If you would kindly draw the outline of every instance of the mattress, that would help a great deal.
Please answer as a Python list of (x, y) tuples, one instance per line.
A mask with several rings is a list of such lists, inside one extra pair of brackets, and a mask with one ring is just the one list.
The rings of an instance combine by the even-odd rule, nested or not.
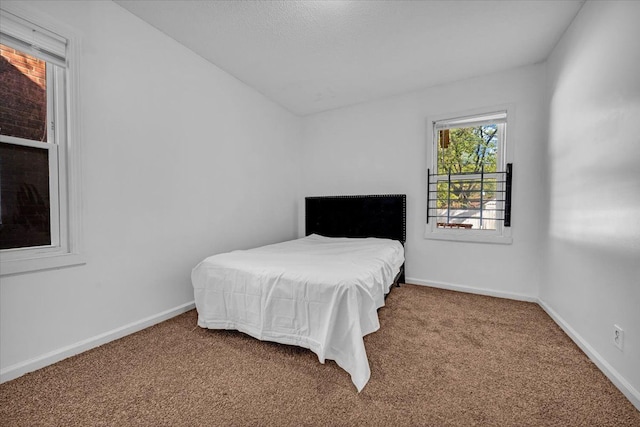
[(247, 250), (240, 250), (208, 257), (194, 268), (191, 275), (199, 326), (205, 328), (238, 330), (258, 339), (305, 347), (314, 352), (322, 364), (327, 359), (333, 360), (350, 374), (353, 383), (360, 392), (371, 377), (363, 337), (379, 329), (377, 309), (384, 305), (384, 298), (404, 262), (404, 248), (399, 242), (387, 239), (371, 238), (331, 238), (318, 235), (311, 235), (299, 239)]

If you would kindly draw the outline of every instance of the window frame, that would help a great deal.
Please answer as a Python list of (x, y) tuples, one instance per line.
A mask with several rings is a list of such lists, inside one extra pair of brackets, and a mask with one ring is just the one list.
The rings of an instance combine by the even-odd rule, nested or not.
[[(49, 150), (49, 166), (50, 186), (51, 231), (51, 245), (0, 250), (0, 277), (48, 269), (84, 264), (86, 260), (82, 251), (82, 234), (80, 156), (78, 141), (79, 128), (78, 103), (78, 56), (80, 40), (77, 34), (71, 29), (32, 9), (18, 5), (1, 5), (2, 18), (18, 19), (33, 28), (54, 34), (66, 40), (65, 66), (55, 65), (45, 57), (39, 56), (47, 62), (47, 142), (40, 143), (20, 138), (3, 135), (2, 140), (8, 143)], [(22, 51), (21, 46), (4, 40), (3, 43)], [(24, 52), (33, 55), (31, 51)]]
[[(506, 112), (505, 124), (501, 127), (498, 143), (497, 170), (501, 172), (506, 170), (506, 164), (512, 162), (513, 148), (513, 141), (509, 141), (509, 135), (513, 135), (515, 109), (512, 104), (480, 108), (459, 112), (429, 116), (427, 120), (427, 157), (425, 170), (438, 171), (438, 140), (436, 124), (441, 122), (467, 119), (470, 120), (476, 117), (486, 116), (495, 113)], [(496, 221), (496, 230), (488, 230), (457, 228), (439, 228), (436, 220), (429, 220), (425, 225), (424, 239), (481, 243), (512, 244), (512, 226), (504, 226), (503, 221)], [(485, 178), (497, 178), (504, 181), (504, 174), (485, 173)], [(429, 187), (425, 188), (426, 211), (430, 207), (429, 196)], [(479, 178), (480, 174), (475, 175), (463, 175), (467, 179), (475, 177)], [(451, 178), (459, 179), (462, 175), (452, 173)]]

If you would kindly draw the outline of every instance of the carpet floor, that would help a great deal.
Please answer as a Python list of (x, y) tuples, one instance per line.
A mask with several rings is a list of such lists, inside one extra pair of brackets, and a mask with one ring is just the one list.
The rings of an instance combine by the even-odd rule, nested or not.
[(255, 340), (239, 332), (204, 330), (196, 326), (196, 311), (189, 312), (152, 327), (0, 385), (0, 426), (225, 426), (230, 425), (440, 426), (640, 426), (640, 414), (537, 304), (408, 285), (393, 289), (379, 313), (382, 328), (364, 339), (373, 375), (361, 393), (357, 393), (347, 373), (331, 361), (320, 365), (316, 355), (306, 349)]

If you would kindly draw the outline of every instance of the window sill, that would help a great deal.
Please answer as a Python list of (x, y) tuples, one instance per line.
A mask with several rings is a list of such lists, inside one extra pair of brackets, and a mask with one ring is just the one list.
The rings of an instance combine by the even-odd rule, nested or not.
[(501, 235), (495, 234), (485, 235), (468, 231), (460, 230), (443, 230), (433, 231), (429, 230), (425, 232), (424, 238), (432, 240), (451, 241), (473, 243), (505, 244), (512, 244), (513, 240), (511, 236)]
[(57, 268), (68, 267), (85, 264), (86, 260), (84, 256), (76, 253), (67, 253), (63, 254), (55, 254), (44, 256), (30, 258), (10, 260), (3, 260), (0, 265), (0, 276), (4, 277), (7, 276)]

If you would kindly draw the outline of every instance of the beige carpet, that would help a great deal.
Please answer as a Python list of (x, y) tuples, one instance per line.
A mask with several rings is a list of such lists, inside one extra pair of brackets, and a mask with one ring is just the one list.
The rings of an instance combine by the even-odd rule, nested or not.
[(640, 426), (640, 414), (536, 304), (514, 301), (408, 285), (395, 288), (380, 311), (381, 330), (364, 338), (373, 376), (359, 395), (345, 372), (330, 360), (323, 366), (309, 350), (255, 340), (235, 331), (206, 331), (196, 327), (196, 312), (192, 311), (151, 328), (0, 385), (0, 426), (147, 426), (290, 425), (533, 426)]

